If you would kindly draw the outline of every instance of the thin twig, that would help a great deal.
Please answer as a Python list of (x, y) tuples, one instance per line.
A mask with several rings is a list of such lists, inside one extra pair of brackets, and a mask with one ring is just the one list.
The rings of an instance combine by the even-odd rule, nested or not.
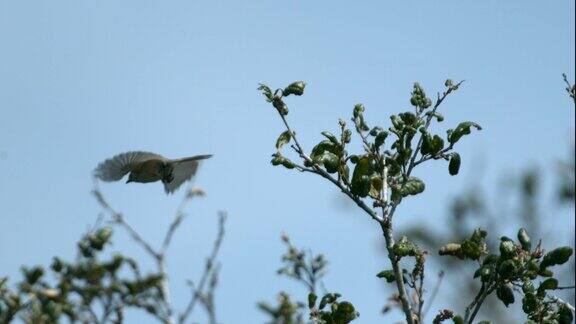
[(211, 274), (210, 283), (206, 293), (200, 293), (199, 300), (202, 306), (204, 306), (205, 310), (208, 315), (209, 324), (215, 324), (217, 323), (215, 307), (214, 298), (214, 292), (217, 285), (220, 266), (221, 265), (217, 265), (214, 269)]
[(483, 282), (481, 288), (478, 293), (474, 299), (465, 310), (465, 314), (464, 323), (472, 324), (474, 319), (482, 305), (486, 297), (495, 290), (497, 286), (495, 283), (486, 285)]
[(575, 289), (576, 287), (575, 285), (571, 285), (573, 286), (561, 286), (556, 288), (555, 290), (560, 290), (571, 289)]
[(438, 275), (438, 279), (434, 288), (431, 294), (426, 307), (422, 315), (422, 318), (426, 317), (425, 316), (431, 308), (432, 305), (439, 291), (439, 289), (443, 280), (444, 276), (444, 271), (440, 271)]
[[(158, 251), (153, 248), (124, 218), (120, 213), (115, 211), (107, 202), (99, 189), (97, 180), (94, 180), (94, 190), (92, 191), (100, 205), (110, 214), (114, 223), (125, 229), (134, 241), (138, 244), (155, 260), (158, 273), (162, 278), (159, 282), (163, 311), (167, 314), (160, 318), (165, 324), (173, 324), (173, 307), (171, 302), (168, 276), (165, 262), (166, 250), (175, 231), (181, 222), (184, 214), (179, 210), (166, 235), (162, 249)], [(181, 206), (183, 209), (186, 200), (190, 198), (188, 194)]]
[(181, 224), (185, 216), (184, 209), (186, 205), (193, 197), (200, 196), (200, 197), (204, 195), (204, 191), (201, 189), (196, 187), (188, 190), (188, 191), (184, 198), (181, 202), (177, 210), (176, 215), (169, 227), (169, 228), (166, 234), (162, 245), (161, 254), (164, 254), (168, 248), (171, 242), (172, 238), (175, 233), (177, 229)]
[(114, 210), (107, 202), (103, 196), (102, 192), (96, 187), (92, 192), (100, 204), (110, 215), (114, 223), (124, 228), (132, 238), (136, 242), (149, 254), (156, 260), (158, 260), (159, 254), (150, 244), (146, 242), (138, 232), (128, 223), (127, 223), (122, 215)]
[(214, 264), (220, 249), (225, 233), (225, 224), (227, 216), (225, 212), (220, 212), (219, 214), (218, 233), (211, 252), (209, 256), (206, 261), (204, 272), (202, 274), (197, 287), (191, 284), (192, 291), (192, 295), (190, 300), (187, 306), (184, 311), (179, 315), (178, 323), (185, 323), (186, 319), (189, 317), (193, 310), (195, 305), (200, 297), (201, 297), (205, 286), (209, 278), (211, 273), (215, 268)]
[(419, 276), (419, 286), (417, 290), (418, 300), (418, 308), (417, 315), (420, 323), (424, 322), (423, 321), (423, 315), (422, 311), (424, 302), (423, 292), (424, 293), (423, 289), (424, 283), (424, 271), (421, 272)]

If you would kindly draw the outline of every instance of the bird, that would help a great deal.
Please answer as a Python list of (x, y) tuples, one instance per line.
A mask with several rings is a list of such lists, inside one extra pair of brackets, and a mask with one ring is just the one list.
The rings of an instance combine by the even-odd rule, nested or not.
[(195, 175), (200, 161), (212, 157), (212, 154), (199, 155), (178, 159), (169, 159), (159, 154), (141, 151), (132, 151), (116, 155), (98, 164), (93, 173), (96, 178), (106, 182), (118, 181), (129, 173), (126, 183), (134, 182), (143, 183), (162, 181), (166, 194), (170, 194), (176, 191), (185, 181), (189, 180)]

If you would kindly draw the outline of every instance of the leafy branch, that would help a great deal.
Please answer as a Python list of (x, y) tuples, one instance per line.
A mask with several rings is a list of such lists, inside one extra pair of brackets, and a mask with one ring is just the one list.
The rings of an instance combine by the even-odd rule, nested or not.
[[(261, 84), (258, 88), (277, 111), (286, 129), (276, 140), (276, 151), (272, 156), (272, 164), (303, 172), (313, 173), (327, 180), (337, 187), (381, 226), (392, 269), (384, 271), (388, 274), (387, 280), (396, 282), (398, 295), (407, 323), (422, 322), (423, 287), (424, 281), (424, 252), (405, 237), (395, 243), (392, 221), (397, 208), (404, 198), (422, 193), (425, 188), (424, 182), (418, 178), (411, 176), (415, 167), (427, 161), (443, 159), (449, 161), (449, 172), (452, 176), (458, 173), (461, 162), (460, 154), (453, 152), (454, 145), (464, 136), (470, 134), (472, 128), (481, 129), (479, 125), (473, 122), (462, 122), (456, 128), (447, 130), (446, 142), (438, 135), (429, 133), (432, 121), (442, 122), (444, 117), (436, 111), (449, 94), (457, 90), (463, 82), (445, 81), (446, 90), (438, 94), (434, 106), (420, 85), (415, 83), (410, 100), (413, 110), (390, 116), (392, 126), (385, 130), (381, 127), (368, 127), (364, 117), (364, 106), (360, 104), (354, 106), (352, 120), (356, 134), (360, 137), (364, 152), (357, 155), (349, 155), (346, 149), (352, 138), (352, 132), (343, 120), (339, 121), (340, 137), (326, 131), (321, 133), (326, 139), (317, 144), (308, 156), (287, 120), (289, 110), (283, 98), (291, 95), (300, 96), (304, 93), (305, 83), (301, 81), (294, 82), (287, 87), (273, 92), (268, 86)], [(409, 256), (415, 258), (416, 264), (406, 281), (399, 280), (409, 273), (400, 267), (400, 259)], [(292, 141), (291, 147), (302, 162), (294, 162), (282, 154), (281, 148)], [(409, 300), (406, 285), (413, 289), (418, 296), (418, 305), (412, 305)], [(386, 150), (386, 139), (392, 134), (396, 139)], [(354, 170), (350, 178), (350, 164), (354, 164)], [(417, 144), (412, 144), (417, 135)], [(372, 203), (367, 203), (366, 199), (370, 199)]]
[[(102, 208), (109, 213), (114, 224), (124, 229), (137, 244), (140, 245), (147, 254), (152, 257), (156, 264), (156, 268), (159, 275), (160, 298), (163, 314), (160, 318), (163, 323), (170, 324), (175, 322), (175, 310), (171, 300), (169, 285), (169, 280), (166, 268), (166, 255), (173, 237), (187, 215), (184, 210), (188, 202), (195, 197), (201, 197), (205, 195), (204, 191), (199, 188), (192, 188), (188, 190), (165, 234), (161, 247), (157, 250), (141, 236), (125, 219), (122, 214), (114, 210), (107, 201), (106, 201), (95, 180), (95, 187), (93, 193)], [(219, 214), (218, 233), (213, 248), (206, 262), (205, 267), (200, 279), (198, 287), (196, 287), (190, 282), (192, 289), (192, 296), (186, 308), (178, 317), (178, 323), (184, 323), (191, 314), (197, 301), (200, 301), (204, 307), (209, 317), (211, 323), (216, 323), (216, 318), (213, 298), (219, 271), (219, 267), (216, 263), (216, 259), (225, 233), (224, 228), (226, 218), (226, 214), (222, 212)]]
[[(540, 323), (571, 323), (573, 316), (573, 307), (565, 302), (559, 302), (557, 298), (548, 292), (559, 289), (572, 289), (573, 286), (560, 287), (550, 267), (566, 263), (573, 253), (573, 249), (567, 246), (557, 248), (545, 254), (540, 242), (533, 249), (531, 239), (526, 230), (522, 227), (517, 234), (517, 242), (505, 236), (500, 237), (499, 254), (491, 253), (488, 249), (485, 240), (487, 232), (481, 229), (476, 229), (470, 238), (458, 243), (448, 243), (439, 250), (440, 255), (451, 255), (463, 260), (471, 260), (476, 262), (480, 265), (474, 274), (474, 278), (478, 278), (481, 282), (481, 287), (472, 302), (466, 307), (463, 319), (459, 316), (454, 317), (456, 323), (472, 324), (485, 299), (494, 292), (506, 307), (515, 302), (515, 291), (523, 293), (522, 308), (527, 315), (528, 319)], [(537, 278), (545, 279), (536, 286), (534, 282)]]
[[(304, 316), (303, 312), (307, 304), (308, 312), (308, 317), (312, 323), (325, 324), (347, 324), (359, 317), (359, 314), (351, 302), (338, 300), (342, 296), (338, 293), (327, 293), (321, 281), (326, 271), (327, 262), (322, 254), (316, 255), (309, 251), (299, 249), (292, 244), (288, 236), (283, 233), (282, 242), (287, 246), (287, 252), (282, 256), (283, 266), (276, 272), (280, 275), (286, 276), (295, 280), (304, 286), (308, 291), (308, 295), (307, 302), (292, 302), (289, 295), (282, 291), (278, 296), (279, 305), (275, 307), (265, 302), (261, 302), (257, 305), (260, 309), (273, 319), (270, 323), (276, 324), (304, 323)], [(324, 291), (322, 298), (318, 299), (317, 290), (317, 285), (321, 285)]]

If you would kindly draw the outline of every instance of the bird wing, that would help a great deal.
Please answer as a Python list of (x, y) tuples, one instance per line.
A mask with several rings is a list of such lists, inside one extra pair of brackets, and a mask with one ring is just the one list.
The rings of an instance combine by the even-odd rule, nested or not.
[(133, 151), (119, 154), (100, 163), (94, 171), (94, 176), (103, 181), (110, 182), (119, 180), (132, 170), (133, 166), (138, 163), (151, 159), (162, 159), (166, 160), (166, 158), (158, 154), (140, 151)]
[(172, 181), (168, 182), (164, 182), (165, 193), (172, 193), (178, 189), (184, 182), (192, 178), (195, 174), (198, 168), (199, 164), (199, 160), (210, 158), (213, 155), (200, 155), (171, 161), (173, 169), (172, 173), (173, 177)]

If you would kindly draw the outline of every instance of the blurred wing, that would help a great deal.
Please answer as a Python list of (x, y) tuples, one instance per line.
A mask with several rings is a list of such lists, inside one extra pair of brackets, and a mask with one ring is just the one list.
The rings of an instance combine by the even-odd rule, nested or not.
[(166, 159), (160, 155), (154, 153), (138, 151), (128, 152), (117, 155), (100, 163), (93, 172), (94, 176), (103, 181), (110, 182), (119, 180), (132, 170), (132, 167), (136, 164), (151, 159)]
[(182, 159), (173, 162), (173, 173), (172, 171), (173, 178), (171, 182), (164, 182), (165, 193), (172, 193), (178, 189), (184, 182), (192, 178), (195, 174), (198, 168), (199, 163), (197, 160)]
[(180, 163), (190, 161), (196, 161), (210, 158), (212, 155), (210, 154), (206, 154), (208, 155), (198, 155), (190, 157), (182, 158), (183, 159), (178, 159), (171, 161), (174, 163)]

